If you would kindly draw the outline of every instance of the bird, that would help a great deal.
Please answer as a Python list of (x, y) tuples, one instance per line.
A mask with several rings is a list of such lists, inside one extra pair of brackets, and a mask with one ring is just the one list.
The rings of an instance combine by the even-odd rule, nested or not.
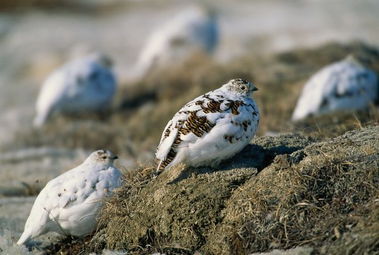
[(24, 231), (16, 244), (20, 245), (24, 244), (33, 238), (37, 237), (48, 232), (56, 232), (63, 235), (80, 237), (88, 235), (95, 230), (96, 224), (96, 217), (103, 203), (103, 199), (112, 193), (113, 190), (121, 185), (121, 172), (113, 164), (118, 157), (109, 150), (97, 150), (89, 155), (89, 156), (83, 163), (48, 182), (38, 195), (33, 205), (29, 216), (25, 224)]
[(188, 103), (179, 110), (167, 124), (162, 134), (159, 145), (156, 152), (156, 159), (158, 163), (156, 173), (159, 174), (164, 170), (180, 163), (193, 167), (206, 166), (216, 167), (220, 162), (233, 156), (243, 149), (250, 141), (256, 133), (258, 127), (260, 115), (256, 102), (251, 98), (252, 92), (258, 90), (253, 83), (243, 79), (238, 78), (231, 80), (217, 89), (209, 92), (196, 98)]
[(148, 39), (138, 58), (133, 74), (138, 77), (148, 73), (160, 67), (165, 67), (170, 65), (176, 65), (180, 62), (182, 62), (198, 52), (208, 54), (212, 54), (219, 42), (219, 30), (216, 12), (212, 9), (199, 6), (192, 6), (181, 12), (155, 30)]
[(94, 53), (70, 61), (50, 74), (42, 85), (36, 104), (36, 115), (34, 121), (34, 126), (39, 127), (45, 124), (51, 117), (55, 113), (70, 114), (80, 112), (98, 112), (106, 110), (110, 107), (116, 88), (116, 79), (114, 74), (111, 69), (112, 62), (109, 58), (102, 54), (98, 53)]
[(312, 76), (305, 85), (299, 98), (292, 116), (292, 121), (297, 121), (312, 115), (315, 116), (338, 111), (355, 110), (366, 108), (371, 103), (378, 99), (378, 78), (375, 72), (365, 67), (353, 56), (351, 54), (342, 60), (331, 64), (323, 68)]

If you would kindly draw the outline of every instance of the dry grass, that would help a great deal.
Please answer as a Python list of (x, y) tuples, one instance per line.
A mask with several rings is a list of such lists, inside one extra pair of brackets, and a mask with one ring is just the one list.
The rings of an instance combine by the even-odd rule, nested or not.
[[(105, 248), (126, 250), (131, 254), (150, 254), (154, 252), (163, 252), (169, 254), (193, 254), (196, 250), (206, 254), (247, 254), (253, 252), (263, 252), (275, 248), (286, 249), (301, 245), (313, 246), (319, 253), (348, 254), (357, 254), (361, 251), (373, 251), (378, 244), (377, 233), (378, 198), (379, 170), (379, 127), (372, 127), (348, 133), (335, 139), (311, 144), (302, 149), (310, 140), (297, 136), (268, 137), (257, 139), (256, 144), (243, 152), (243, 157), (238, 156), (223, 165), (219, 171), (208, 169), (184, 170), (183, 165), (166, 172), (156, 178), (151, 177), (152, 168), (142, 169), (129, 173), (126, 177), (126, 184), (107, 202), (100, 218), (99, 230), (89, 244), (80, 246), (82, 251), (99, 250)], [(239, 161), (243, 161), (253, 157), (252, 162), (261, 162), (262, 171), (258, 173), (250, 166), (239, 168), (234, 167)], [(264, 161), (270, 156), (277, 155), (273, 161)], [(362, 234), (357, 239), (353, 237)]]
[[(362, 215), (366, 215), (367, 218), (361, 217), (356, 221), (356, 225), (351, 231), (339, 236), (337, 240), (329, 246), (328, 245), (324, 245), (321, 250), (323, 253), (336, 254), (377, 254), (379, 249), (379, 208), (378, 201), (375, 203), (370, 203), (362, 209)], [(335, 235), (338, 235), (339, 232), (335, 231)]]
[[(249, 169), (241, 170), (237, 173), (228, 175), (224, 173), (211, 175), (205, 174), (197, 177), (191, 176), (177, 183), (170, 183), (183, 171), (183, 167), (179, 167), (164, 176), (142, 184), (138, 182), (124, 188), (107, 205), (100, 224), (106, 226), (106, 240), (107, 248), (116, 249), (127, 249), (133, 253), (150, 252), (150, 246), (153, 250), (164, 252), (177, 249), (183, 252), (190, 252), (203, 245), (206, 241), (206, 230), (219, 223), (220, 219), (219, 213), (223, 206), (225, 199), (230, 196), (232, 190), (255, 173)], [(109, 223), (109, 217), (104, 215), (112, 215), (113, 220)], [(219, 185), (213, 185), (216, 181)], [(120, 200), (125, 201), (120, 204)]]
[(379, 125), (379, 107), (372, 105), (367, 109), (354, 112), (338, 112), (330, 114), (314, 117), (310, 117), (304, 120), (299, 122), (293, 123), (291, 129), (300, 132), (310, 135), (314, 137), (325, 138), (335, 137), (336, 136), (341, 135), (349, 130), (360, 129), (366, 126), (375, 125)]
[[(302, 151), (294, 154), (277, 157), (274, 163), (260, 173), (256, 178), (252, 178), (235, 192), (228, 202), (226, 208), (223, 212), (225, 216), (222, 223), (212, 232), (213, 236), (207, 244), (205, 250), (209, 250), (214, 254), (244, 254), (248, 252), (265, 251), (275, 248), (286, 249), (301, 245), (310, 245), (317, 248), (325, 245), (324, 250), (334, 249), (334, 254), (360, 254), (349, 251), (349, 247), (356, 245), (356, 249), (365, 249), (369, 251), (366, 246), (371, 243), (379, 243), (373, 237), (377, 236), (376, 232), (367, 231), (371, 239), (350, 240), (351, 244), (342, 249), (342, 237), (348, 236), (350, 231), (359, 232), (359, 228), (354, 227), (360, 222), (365, 225), (376, 227), (377, 203), (375, 199), (379, 196), (378, 139), (378, 127), (370, 129), (366, 129), (361, 132), (348, 133), (342, 137), (327, 142), (317, 143), (306, 148)], [(337, 245), (341, 250), (332, 248)], [(376, 210), (368, 210), (374, 206)]]

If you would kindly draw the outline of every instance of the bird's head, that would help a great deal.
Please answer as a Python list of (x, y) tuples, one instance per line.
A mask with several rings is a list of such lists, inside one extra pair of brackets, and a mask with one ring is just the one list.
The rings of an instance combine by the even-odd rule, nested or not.
[(235, 79), (233, 79), (231, 80), (223, 86), (226, 88), (226, 89), (234, 93), (244, 96), (250, 96), (253, 92), (258, 90), (254, 85), (254, 84), (246, 80), (239, 78)]
[(98, 150), (92, 153), (91, 153), (87, 160), (94, 164), (103, 166), (107, 167), (108, 166), (112, 166), (114, 161), (115, 160), (119, 157), (118, 156), (108, 150)]

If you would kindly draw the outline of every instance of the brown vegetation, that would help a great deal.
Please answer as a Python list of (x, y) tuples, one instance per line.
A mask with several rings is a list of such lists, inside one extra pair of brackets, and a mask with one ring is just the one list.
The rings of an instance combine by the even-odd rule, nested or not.
[(129, 173), (126, 177), (124, 186), (107, 202), (100, 218), (99, 230), (89, 243), (78, 248), (88, 251), (93, 250), (98, 251), (104, 248), (127, 250), (131, 254), (149, 254), (153, 252), (163, 252), (169, 254), (192, 254), (196, 251), (206, 254), (247, 254), (253, 252), (263, 252), (275, 248), (285, 249), (305, 245), (313, 247), (320, 253), (329, 254), (360, 254), (361, 250), (368, 254), (378, 248), (378, 215), (379, 153), (379, 127), (372, 127), (349, 132), (342, 136), (322, 142), (314, 142), (309, 138), (293, 135), (287, 135), (276, 137), (263, 137), (256, 140), (239, 155), (224, 164), (218, 169), (210, 169), (206, 168), (185, 170), (184, 166), (179, 166), (155, 178), (151, 178), (152, 168), (141, 169)]

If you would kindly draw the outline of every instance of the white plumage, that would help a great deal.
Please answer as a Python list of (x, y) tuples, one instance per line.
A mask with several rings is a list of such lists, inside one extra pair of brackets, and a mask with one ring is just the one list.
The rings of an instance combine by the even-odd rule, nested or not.
[(251, 97), (251, 93), (258, 89), (251, 83), (241, 79), (233, 79), (218, 89), (207, 93), (199, 97), (188, 103), (175, 114), (172, 120), (169, 121), (163, 132), (156, 154), (156, 158), (159, 162), (157, 170), (158, 172), (182, 162), (189, 166), (215, 166), (223, 160), (230, 158), (243, 149), (250, 141), (254, 135), (257, 129), (259, 121), (259, 113), (257, 105)]
[(85, 236), (95, 230), (96, 224), (96, 217), (103, 203), (103, 199), (115, 188), (120, 186), (121, 182), (121, 172), (113, 166), (113, 162), (117, 157), (112, 152), (104, 150), (100, 150), (92, 153), (82, 164), (75, 168), (70, 170), (50, 181), (47, 184), (37, 197), (35, 201), (25, 225), (24, 231), (17, 243), (20, 245), (33, 238), (48, 232), (56, 232), (64, 235), (81, 236)]
[(217, 45), (219, 37), (219, 31), (215, 13), (200, 7), (192, 7), (180, 13), (171, 20), (162, 26), (153, 33), (147, 42), (138, 59), (134, 75), (140, 76), (155, 68), (171, 65), (176, 65), (190, 56), (198, 52), (208, 53), (212, 53)]
[(362, 65), (352, 57), (350, 56), (343, 60), (325, 67), (311, 77), (304, 87), (296, 106), (292, 118), (294, 121), (299, 120), (311, 115), (318, 115), (340, 110), (355, 110), (364, 108), (374, 101), (378, 99), (378, 79), (376, 74)]
[(34, 126), (41, 126), (55, 113), (65, 113), (92, 112), (101, 111), (109, 108), (116, 89), (116, 81), (113, 73), (110, 69), (111, 61), (104, 56), (98, 54), (94, 54), (82, 58), (71, 61), (55, 71), (47, 78), (42, 87), (37, 101), (36, 108), (37, 113), (34, 122)]

